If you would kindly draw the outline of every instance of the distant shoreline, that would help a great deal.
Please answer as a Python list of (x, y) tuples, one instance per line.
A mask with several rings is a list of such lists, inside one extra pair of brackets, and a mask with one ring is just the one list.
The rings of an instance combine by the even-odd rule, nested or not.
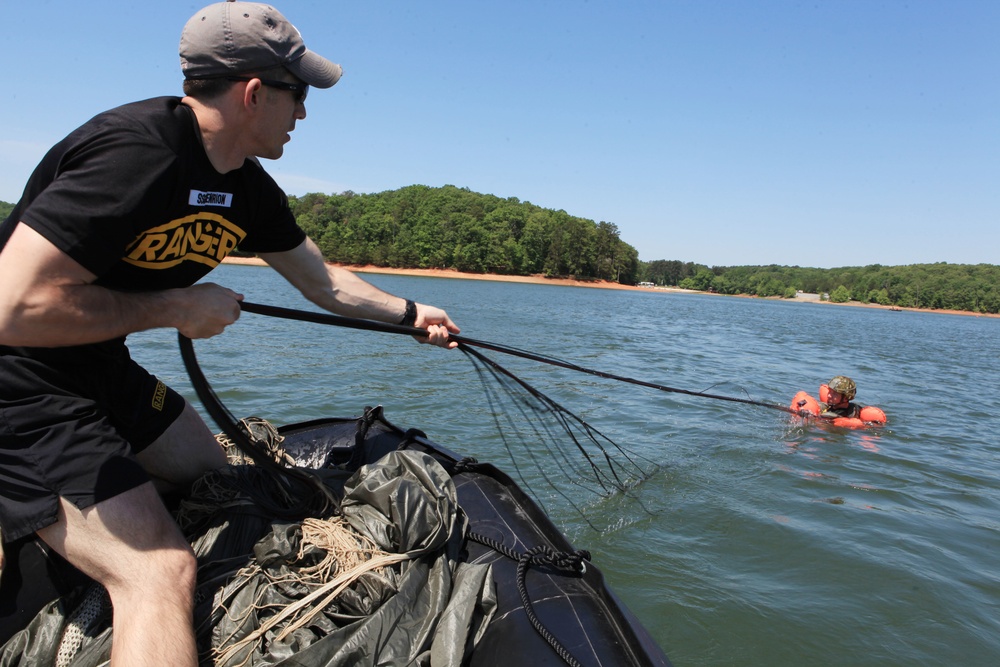
[[(781, 299), (777, 297), (758, 297), (750, 295), (721, 295), (713, 293), (672, 287), (657, 287), (653, 288), (625, 285), (603, 280), (588, 281), (562, 278), (548, 278), (542, 275), (516, 276), (497, 274), (477, 274), (441, 269), (401, 269), (363, 265), (337, 265), (356, 273), (381, 274), (433, 277), (473, 280), (568, 286), (618, 290), (652, 292), (702, 294), (713, 296), (734, 296), (740, 298), (762, 298), (803, 303), (821, 303), (825, 305), (857, 307), (875, 309), (947, 314), (980, 317), (999, 318), (1000, 314), (986, 314), (966, 311), (885, 306), (877, 304), (866, 304), (858, 302), (835, 303), (828, 301), (820, 301), (818, 295), (800, 293), (793, 299)], [(227, 257), (222, 262), (226, 264), (257, 266), (267, 266), (264, 261), (256, 257)]]

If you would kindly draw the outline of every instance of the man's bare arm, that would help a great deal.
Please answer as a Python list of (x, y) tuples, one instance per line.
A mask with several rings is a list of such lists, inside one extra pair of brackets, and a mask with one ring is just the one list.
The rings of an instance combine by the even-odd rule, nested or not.
[[(349, 271), (325, 262), (320, 251), (313, 241), (307, 238), (302, 244), (290, 251), (279, 253), (261, 253), (260, 257), (276, 270), (308, 299), (325, 310), (341, 315), (393, 323), (401, 322), (406, 310), (406, 300), (383, 291)], [(460, 333), (459, 327), (452, 322), (445, 311), (439, 308), (423, 304), (416, 304), (416, 327), (427, 329), (429, 336), (421, 341), (445, 347), (453, 347), (457, 345), (448, 341), (448, 333)]]
[(92, 284), (96, 277), (34, 230), (23, 223), (18, 224), (0, 255), (0, 344), (15, 346), (54, 347), (99, 342), (143, 330), (161, 327), (176, 328), (190, 338), (204, 338), (216, 335), (239, 317), (241, 295), (215, 284), (201, 284), (187, 288), (135, 293), (119, 292)]

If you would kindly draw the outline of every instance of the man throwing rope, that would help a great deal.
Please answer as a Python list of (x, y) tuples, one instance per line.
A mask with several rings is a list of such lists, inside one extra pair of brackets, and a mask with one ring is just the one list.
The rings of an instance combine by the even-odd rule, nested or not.
[(157, 489), (182, 488), (227, 460), (208, 428), (190, 404), (131, 360), (124, 339), (130, 333), (158, 327), (174, 328), (191, 339), (216, 336), (239, 317), (242, 295), (215, 283), (196, 283), (236, 247), (258, 254), (313, 303), (340, 315), (413, 325), (427, 330), (426, 343), (454, 348), (448, 334), (460, 331), (443, 310), (387, 294), (347, 271), (325, 264), (317, 247), (296, 224), (284, 194), (256, 159), (278, 159), (297, 122), (305, 119), (307, 88), (331, 88), (341, 76), (341, 67), (307, 49), (298, 31), (275, 9), (256, 3), (222, 2), (203, 8), (185, 25), (179, 46), (185, 96), (156, 98), (116, 108), (92, 118), (49, 151), (30, 178), (22, 198), (0, 229), (0, 525), (7, 542), (34, 534), (108, 590), (114, 607), (112, 665), (194, 667), (198, 662), (191, 616), (196, 563), (190, 548), (161, 501)]

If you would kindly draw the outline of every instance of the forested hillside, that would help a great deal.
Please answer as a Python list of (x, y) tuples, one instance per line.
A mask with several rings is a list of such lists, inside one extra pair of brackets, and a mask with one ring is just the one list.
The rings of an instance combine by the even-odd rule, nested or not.
[(574, 276), (583, 279), (600, 279), (632, 284), (639, 280), (639, 263), (637, 250), (620, 239), (616, 225), (606, 222), (599, 223), (510, 198), (504, 199), (452, 186), (434, 188), (418, 185), (374, 194), (343, 193), (336, 195), (312, 194), (290, 200), (300, 224), (317, 243), (330, 261), (351, 264), (369, 264), (401, 268), (448, 268), (466, 272), (520, 275)]
[[(374, 194), (309, 194), (289, 200), (301, 227), (317, 242), (328, 261), (354, 265), (373, 265), (398, 268), (442, 268), (467, 272), (578, 278), (633, 284), (641, 282), (728, 294), (792, 297), (799, 291), (817, 293), (834, 302), (856, 301), (919, 308), (963, 310), (982, 313), (1000, 313), (1000, 266), (939, 263), (901, 266), (842, 267), (830, 269), (778, 266), (710, 266), (676, 260), (639, 261), (636, 249), (620, 239), (617, 225), (573, 216), (561, 210), (546, 209), (514, 198), (505, 199), (453, 186), (435, 187), (416, 185)], [(14, 205), (0, 201), (0, 212), (5, 218)]]

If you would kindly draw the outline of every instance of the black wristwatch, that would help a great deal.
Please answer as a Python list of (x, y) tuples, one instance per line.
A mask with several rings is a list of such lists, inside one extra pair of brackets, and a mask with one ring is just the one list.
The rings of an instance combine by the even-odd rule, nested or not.
[(414, 326), (416, 321), (417, 314), (415, 301), (406, 298), (406, 303), (405, 312), (400, 324), (406, 326)]

